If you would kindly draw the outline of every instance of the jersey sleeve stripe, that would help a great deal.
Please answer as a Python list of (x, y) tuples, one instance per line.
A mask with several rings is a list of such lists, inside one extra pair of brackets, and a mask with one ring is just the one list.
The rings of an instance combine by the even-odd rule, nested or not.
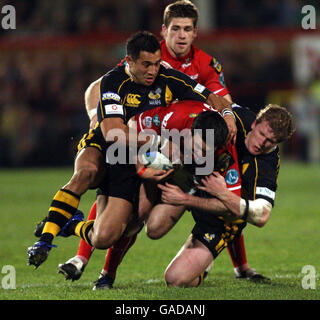
[(196, 93), (206, 100), (207, 98), (208, 97), (202, 94), (197, 91), (195, 91), (192, 85), (188, 84), (183, 80), (175, 77), (173, 76), (168, 76), (164, 74), (160, 74), (160, 76), (162, 76), (166, 78), (171, 78), (181, 82), (185, 84), (185, 86), (189, 87), (193, 90), (192, 91)]
[(237, 186), (228, 188), (229, 191), (233, 191), (236, 190), (241, 189), (241, 185)]
[(256, 157), (254, 157), (254, 161), (255, 165), (256, 173), (254, 181), (253, 197), (253, 200), (257, 199), (256, 198), (256, 189), (257, 185), (258, 173), (258, 168), (257, 161)]
[(239, 121), (243, 130), (244, 136), (245, 138), (247, 135), (247, 133), (243, 123), (241, 119), (237, 113), (238, 112), (233, 111), (233, 113), (234, 113), (236, 117)]

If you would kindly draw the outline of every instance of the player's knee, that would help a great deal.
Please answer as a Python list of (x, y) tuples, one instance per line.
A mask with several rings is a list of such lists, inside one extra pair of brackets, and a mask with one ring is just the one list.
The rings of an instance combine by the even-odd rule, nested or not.
[(173, 270), (171, 270), (170, 268), (166, 270), (165, 275), (165, 281), (168, 287), (184, 287), (188, 286), (189, 281), (183, 277), (183, 275), (178, 273)]
[(98, 249), (107, 249), (113, 245), (120, 237), (121, 233), (116, 230), (112, 230), (111, 228), (103, 228), (95, 227), (92, 234), (91, 239), (92, 246)]
[(162, 231), (156, 228), (153, 228), (153, 227), (147, 224), (146, 227), (146, 233), (149, 238), (153, 240), (155, 240), (160, 239), (163, 235)]
[(107, 249), (112, 246), (113, 241), (107, 234), (101, 233), (95, 233), (92, 237), (91, 242), (93, 246), (94, 247), (98, 249)]
[(163, 221), (158, 220), (151, 217), (151, 218), (148, 219), (146, 225), (146, 233), (149, 238), (155, 240), (159, 239), (165, 235), (168, 231), (166, 225)]

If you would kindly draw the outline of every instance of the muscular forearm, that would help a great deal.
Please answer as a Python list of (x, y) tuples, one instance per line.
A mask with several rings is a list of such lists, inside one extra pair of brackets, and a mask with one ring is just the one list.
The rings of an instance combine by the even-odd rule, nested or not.
[(220, 193), (218, 194), (218, 198), (225, 206), (227, 208), (234, 214), (239, 217), (243, 216), (242, 215), (240, 212), (240, 202), (241, 198), (232, 192), (228, 190), (224, 191), (226, 192)]
[(203, 198), (188, 194), (186, 194), (184, 205), (190, 207), (198, 209), (205, 211), (214, 215), (229, 215), (230, 213), (226, 206), (219, 199), (215, 198)]
[(269, 220), (272, 207), (270, 203), (263, 199), (249, 200), (247, 201), (228, 190), (225, 192), (219, 193), (218, 197), (232, 213), (241, 218), (247, 215), (246, 219), (250, 223), (254, 225), (259, 227), (263, 227)]
[(121, 118), (105, 118), (100, 124), (103, 135), (107, 143), (112, 143), (116, 142), (117, 144), (122, 146), (135, 148), (139, 148), (148, 142), (148, 147), (146, 144), (146, 151), (154, 142), (154, 144), (158, 143), (156, 142), (157, 136), (141, 133), (137, 136), (136, 128), (129, 128), (124, 122)]
[(224, 110), (224, 109), (228, 109), (232, 111), (231, 103), (226, 99), (215, 94), (211, 93), (208, 97), (206, 101), (206, 103), (212, 106), (218, 111), (220, 112)]

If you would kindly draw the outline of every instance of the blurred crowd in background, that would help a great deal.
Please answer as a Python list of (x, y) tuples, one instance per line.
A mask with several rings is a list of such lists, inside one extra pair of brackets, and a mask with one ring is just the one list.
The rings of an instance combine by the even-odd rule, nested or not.
[[(38, 0), (18, 1), (0, 1), (0, 7), (11, 3), (16, 9), (16, 30), (0, 30), (0, 167), (41, 166), (72, 165), (78, 140), (88, 129), (89, 123), (84, 104), (84, 93), (89, 84), (104, 74), (125, 56), (125, 39), (132, 33), (142, 29), (151, 31), (160, 37), (163, 9), (173, 1), (157, 0), (94, 0), (43, 1)], [(301, 8), (305, 1), (293, 0), (275, 0), (249, 1), (225, 0), (212, 2), (212, 28), (199, 34), (196, 45), (217, 58), (224, 68), (226, 83), (235, 102), (257, 111), (272, 99), (284, 102), (297, 118), (297, 132), (293, 140), (284, 146), (284, 152), (289, 157), (305, 161), (315, 161), (318, 157), (308, 150), (319, 143), (320, 128), (320, 62), (309, 84), (297, 88), (294, 82), (291, 41), (296, 31), (301, 31)]]

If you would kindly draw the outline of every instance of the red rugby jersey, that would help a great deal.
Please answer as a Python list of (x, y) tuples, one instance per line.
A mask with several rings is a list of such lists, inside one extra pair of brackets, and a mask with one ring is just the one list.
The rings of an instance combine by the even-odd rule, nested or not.
[[(147, 129), (152, 129), (159, 135), (161, 135), (161, 129), (168, 129), (166, 130), (176, 129), (180, 131), (186, 128), (190, 128), (194, 120), (198, 114), (204, 111), (211, 111), (216, 112), (212, 107), (202, 102), (186, 100), (187, 101), (180, 101), (172, 103), (166, 107), (159, 107), (149, 110), (147, 110), (142, 113), (135, 116), (135, 120), (137, 121), (137, 129), (138, 133)], [(228, 143), (224, 148), (217, 150), (216, 155), (218, 159), (223, 153), (226, 156), (231, 156), (232, 160), (227, 165), (220, 173), (224, 176), (228, 189), (241, 197), (241, 177), (239, 169), (238, 158), (237, 152), (235, 146), (230, 143)]]
[(206, 87), (214, 93), (220, 95), (218, 96), (223, 96), (229, 93), (224, 81), (224, 77), (223, 70), (221, 65), (216, 59), (205, 52), (192, 45), (189, 53), (185, 56), (181, 58), (175, 58), (169, 53), (168, 49), (164, 40), (161, 41), (162, 59), (164, 66), (171, 67), (185, 73), (198, 82)]

